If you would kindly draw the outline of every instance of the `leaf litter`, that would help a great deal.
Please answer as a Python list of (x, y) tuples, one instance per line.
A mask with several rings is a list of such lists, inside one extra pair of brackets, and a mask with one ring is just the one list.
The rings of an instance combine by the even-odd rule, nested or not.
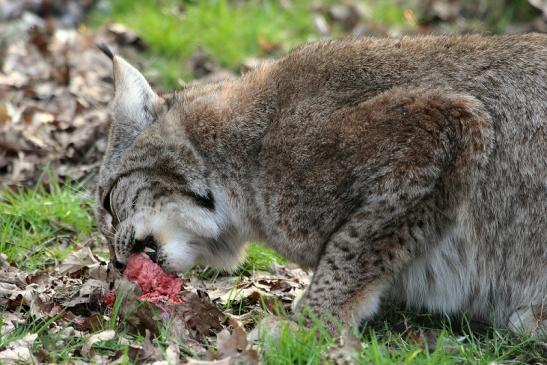
[[(104, 60), (94, 49), (95, 37), (72, 30), (57, 29), (53, 30), (42, 24), (36, 24), (26, 33), (11, 42), (7, 48), (0, 74), (0, 183), (11, 185), (34, 182), (42, 167), (48, 165), (60, 177), (82, 178), (98, 167), (106, 145), (106, 135), (109, 119), (106, 107), (112, 92), (112, 85), (108, 82), (111, 70), (108, 60)], [(42, 49), (36, 45), (37, 41), (45, 43)]]
[(113, 91), (111, 62), (95, 48), (97, 43), (108, 43), (118, 50), (130, 48), (144, 49), (144, 45), (136, 34), (120, 25), (115, 24), (94, 33), (83, 26), (75, 27), (94, 2), (89, 0), (73, 1), (56, 0), (44, 1), (22, 0), (5, 0), (0, 3), (0, 185), (14, 186), (23, 184), (30, 185), (36, 182), (44, 166), (48, 166), (56, 178), (70, 178), (76, 180), (92, 179), (96, 174), (106, 147), (106, 140), (110, 119), (107, 107)]
[[(128, 356), (140, 363), (164, 361), (169, 357), (179, 363), (185, 359), (194, 363), (205, 361), (219, 363), (258, 364), (258, 350), (248, 341), (246, 328), (250, 323), (243, 313), (234, 314), (232, 310), (224, 310), (227, 302), (222, 292), (233, 291), (228, 285), (235, 282), (231, 277), (220, 277), (218, 289), (212, 280), (198, 281), (195, 277), (185, 282), (180, 278), (167, 274), (169, 279), (178, 282), (175, 286), (164, 286), (165, 292), (159, 291), (155, 297), (142, 296), (143, 289), (150, 290), (149, 284), (141, 281), (153, 279), (145, 276), (134, 282), (135, 277), (123, 275), (111, 268), (106, 259), (94, 254), (89, 247), (83, 247), (70, 255), (54, 269), (47, 271), (25, 272), (4, 261), (0, 271), (0, 306), (5, 309), (1, 335), (6, 336), (16, 333), (17, 328), (37, 319), (49, 322), (49, 331), (63, 338), (78, 336), (84, 339), (77, 355), (96, 363), (104, 363), (114, 360), (98, 351), (97, 345), (107, 341), (115, 341), (128, 344)], [(294, 288), (302, 288), (306, 281), (300, 281), (303, 274), (298, 270), (291, 276), (285, 267), (283, 274), (265, 273), (239, 279), (241, 289), (231, 300), (247, 301), (245, 313), (261, 310), (261, 302), (252, 297), (257, 293), (288, 303), (295, 292)], [(0, 348), (0, 362), (8, 362), (16, 356), (31, 362), (37, 359), (32, 344), (38, 337), (16, 338)], [(162, 351), (156, 339), (166, 330), (167, 346)], [(104, 299), (113, 289), (116, 294), (112, 303), (105, 303)], [(112, 320), (121, 325), (126, 331), (114, 331)], [(143, 343), (138, 343), (135, 336), (144, 336)], [(194, 287), (207, 288), (211, 293)], [(288, 285), (281, 285), (281, 281), (288, 281)], [(175, 294), (178, 300), (171, 300)], [(42, 354), (42, 358), (47, 358), (47, 354)]]

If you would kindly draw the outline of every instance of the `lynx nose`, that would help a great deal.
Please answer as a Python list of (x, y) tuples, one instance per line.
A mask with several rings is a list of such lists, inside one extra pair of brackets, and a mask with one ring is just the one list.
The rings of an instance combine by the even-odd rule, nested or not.
[(125, 269), (126, 265), (123, 263), (117, 260), (115, 260), (114, 263), (114, 267), (119, 271), (123, 271)]
[(132, 253), (142, 252), (146, 253), (154, 263), (157, 261), (158, 251), (158, 246), (155, 239), (152, 235), (148, 235), (143, 239), (136, 239), (132, 249)]

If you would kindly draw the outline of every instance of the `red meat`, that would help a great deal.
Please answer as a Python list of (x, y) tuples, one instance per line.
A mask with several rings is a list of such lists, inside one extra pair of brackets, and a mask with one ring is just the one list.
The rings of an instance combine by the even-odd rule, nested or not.
[(123, 273), (128, 279), (138, 284), (142, 292), (140, 299), (156, 303), (162, 301), (168, 301), (172, 303), (180, 303), (183, 301), (179, 294), (182, 289), (182, 279), (174, 274), (166, 272), (157, 264), (152, 261), (147, 255), (141, 253), (133, 255), (128, 258), (127, 265)]
[(116, 293), (115, 291), (111, 291), (107, 293), (102, 297), (102, 302), (105, 306), (109, 307), (113, 307), (114, 304), (116, 299)]

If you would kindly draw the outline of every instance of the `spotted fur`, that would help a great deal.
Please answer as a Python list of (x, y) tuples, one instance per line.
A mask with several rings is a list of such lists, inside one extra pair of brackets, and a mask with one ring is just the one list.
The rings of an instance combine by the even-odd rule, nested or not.
[(357, 322), (373, 316), (382, 301), (399, 301), (413, 307), (449, 314), (461, 313), (514, 329), (537, 330), (542, 322), (534, 316), (547, 300), (547, 36), (532, 34), (516, 36), (413, 37), (398, 39), (367, 38), (319, 42), (300, 47), (278, 61), (260, 67), (237, 79), (205, 84), (194, 84), (163, 98), (153, 92), (139, 72), (118, 56), (114, 56), (115, 93), (110, 141), (97, 192), (99, 225), (112, 243), (114, 258), (122, 263), (144, 241), (158, 244), (158, 262), (171, 271), (184, 271), (196, 263), (232, 268), (242, 259), (246, 240), (260, 240), (298, 264), (314, 270), (313, 280), (296, 309), (308, 308), (322, 317), (328, 312), (344, 322)]

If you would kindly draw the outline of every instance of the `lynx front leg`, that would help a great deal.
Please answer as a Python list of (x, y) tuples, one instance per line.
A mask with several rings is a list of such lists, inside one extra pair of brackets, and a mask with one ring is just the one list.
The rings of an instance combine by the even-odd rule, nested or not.
[(422, 227), (433, 220), (421, 206), (413, 207), (423, 213), (410, 218), (411, 220), (403, 223), (396, 218), (386, 226), (382, 223), (379, 228), (371, 209), (356, 214), (354, 218), (332, 237), (317, 268), (311, 283), (304, 295), (297, 305), (297, 311), (309, 316), (308, 311), (323, 320), (331, 330), (336, 330), (336, 324), (332, 322), (332, 317), (344, 324), (355, 324), (374, 315), (378, 308), (383, 292), (390, 284), (394, 276), (411, 260), (416, 256), (424, 242), (424, 233)]
[(408, 90), (394, 89), (365, 102), (347, 116), (348, 120), (366, 120), (369, 126), (368, 142), (371, 151), (367, 157), (355, 186), (362, 186), (361, 205), (337, 231), (332, 234), (319, 261), (311, 285), (297, 307), (300, 311), (307, 307), (324, 319), (330, 313), (343, 322), (356, 322), (372, 316), (377, 309), (383, 292), (407, 263), (427, 251), (432, 250), (449, 225), (454, 221), (459, 205), (466, 200), (480, 175), (481, 167), (488, 159), (491, 142), (490, 119), (480, 103), (472, 97), (439, 91)]

